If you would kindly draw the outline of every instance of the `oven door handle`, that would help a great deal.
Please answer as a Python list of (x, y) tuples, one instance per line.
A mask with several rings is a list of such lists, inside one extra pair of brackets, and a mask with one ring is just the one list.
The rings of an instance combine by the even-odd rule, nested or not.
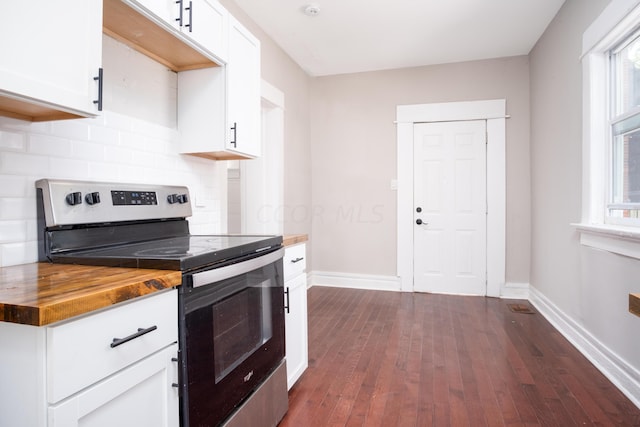
[(281, 248), (273, 252), (238, 263), (193, 274), (192, 277), (192, 286), (195, 288), (227, 279), (244, 274), (272, 263), (284, 257), (284, 249)]

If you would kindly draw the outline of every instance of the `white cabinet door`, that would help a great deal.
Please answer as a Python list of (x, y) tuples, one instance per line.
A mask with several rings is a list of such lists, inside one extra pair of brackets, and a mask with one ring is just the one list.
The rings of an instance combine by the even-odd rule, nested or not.
[(79, 393), (57, 405), (48, 407), (49, 427), (128, 427), (177, 427), (179, 422), (179, 402), (178, 389), (171, 385), (177, 382), (177, 363), (172, 361), (177, 352), (177, 343), (147, 358)]
[(143, 11), (148, 15), (154, 17), (154, 20), (161, 22), (170, 27), (179, 30), (180, 28), (180, 19), (181, 2), (174, 0), (125, 0), (125, 2)]
[(227, 57), (228, 11), (215, 0), (195, 0), (189, 1), (183, 0), (185, 4), (188, 3), (189, 10), (183, 13), (183, 32), (208, 51), (212, 53), (223, 61), (226, 61)]
[(227, 53), (228, 11), (215, 0), (125, 0), (125, 2), (135, 9), (142, 12), (147, 18), (176, 34), (186, 38), (189, 42), (213, 57), (225, 60)]
[(305, 274), (301, 274), (295, 278), (285, 283), (285, 289), (288, 293), (288, 311), (285, 316), (286, 361), (287, 363), (287, 385), (289, 390), (308, 367), (308, 334), (307, 311), (307, 282)]
[(102, 0), (32, 0), (28, 1), (3, 1), (0, 6), (0, 84), (0, 96), (27, 101), (41, 105), (52, 106), (59, 110), (83, 116), (94, 116), (98, 114), (97, 106), (92, 102), (98, 98), (98, 83), (94, 80), (101, 65), (102, 53)]
[(288, 389), (290, 389), (308, 367), (308, 331), (307, 308), (307, 280), (305, 271), (306, 267), (306, 243), (286, 247), (283, 263), (285, 282), (285, 304), (287, 308), (285, 318), (286, 359), (287, 367), (287, 377)]
[(234, 18), (230, 16), (229, 23), (229, 60), (227, 66), (227, 102), (228, 114), (227, 118), (228, 134), (226, 146), (229, 150), (236, 151), (256, 157), (260, 156), (261, 151), (260, 134), (260, 42)]

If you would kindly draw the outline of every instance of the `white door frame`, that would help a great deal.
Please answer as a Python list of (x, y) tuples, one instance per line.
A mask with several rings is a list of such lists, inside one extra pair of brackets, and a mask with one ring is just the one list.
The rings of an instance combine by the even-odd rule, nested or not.
[(402, 105), (397, 106), (397, 247), (397, 274), (400, 280), (401, 292), (413, 292), (413, 189), (413, 123), (471, 120), (487, 120), (487, 152), (487, 296), (497, 297), (501, 295), (505, 282), (506, 228), (506, 99), (428, 104)]
[(283, 234), (283, 217), (278, 214), (283, 203), (284, 191), (284, 120), (285, 98), (284, 93), (263, 79), (261, 85), (261, 157), (250, 160), (240, 161), (241, 177), (241, 229), (244, 234)]

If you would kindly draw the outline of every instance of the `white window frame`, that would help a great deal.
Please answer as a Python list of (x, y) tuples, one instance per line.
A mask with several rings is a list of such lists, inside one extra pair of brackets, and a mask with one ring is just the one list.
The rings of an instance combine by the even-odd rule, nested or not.
[(580, 244), (640, 259), (640, 227), (635, 226), (608, 224), (604, 218), (608, 200), (610, 127), (609, 122), (609, 102), (607, 93), (609, 81), (609, 51), (626, 38), (637, 28), (640, 21), (640, 0), (613, 0), (583, 34), (582, 58), (583, 80), (583, 198), (581, 223), (573, 224), (580, 233)]

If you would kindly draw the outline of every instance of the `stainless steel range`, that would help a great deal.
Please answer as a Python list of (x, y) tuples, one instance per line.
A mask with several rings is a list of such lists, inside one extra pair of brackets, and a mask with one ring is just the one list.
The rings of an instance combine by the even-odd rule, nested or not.
[(181, 426), (276, 426), (287, 410), (286, 369), (284, 363), (284, 303), (282, 254), (282, 236), (212, 235), (190, 235), (187, 217), (192, 215), (189, 190), (182, 186), (165, 186), (43, 179), (36, 182), (38, 210), (39, 260), (57, 263), (181, 270), (183, 279), (179, 292), (179, 346), (180, 384)]

